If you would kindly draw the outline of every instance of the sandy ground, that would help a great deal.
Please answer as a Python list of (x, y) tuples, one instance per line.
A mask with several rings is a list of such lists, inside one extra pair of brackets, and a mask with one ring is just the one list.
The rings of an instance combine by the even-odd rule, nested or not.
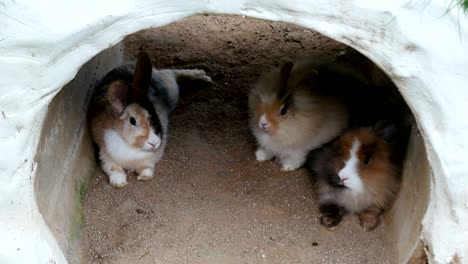
[(262, 21), (238, 17), (214, 16), (196, 16), (161, 28), (148, 30), (129, 36), (124, 40), (128, 56), (133, 57), (141, 47), (150, 54), (157, 68), (202, 68), (214, 79), (214, 85), (199, 91), (183, 95), (171, 121), (169, 142), (163, 160), (157, 165), (155, 178), (149, 182), (137, 182), (134, 175), (130, 177), (129, 185), (121, 190), (111, 187), (106, 177), (99, 170), (91, 183), (85, 206), (85, 225), (82, 244), (85, 254), (85, 263), (320, 263), (391, 263), (393, 258), (385, 248), (382, 227), (372, 232), (362, 231), (356, 218), (348, 216), (334, 232), (321, 227), (313, 186), (305, 169), (292, 172), (281, 172), (275, 162), (257, 163), (254, 156), (255, 143), (247, 127), (247, 92), (261, 71), (288, 58), (314, 54), (321, 54), (359, 63), (363, 59), (350, 49), (313, 31), (282, 23)]

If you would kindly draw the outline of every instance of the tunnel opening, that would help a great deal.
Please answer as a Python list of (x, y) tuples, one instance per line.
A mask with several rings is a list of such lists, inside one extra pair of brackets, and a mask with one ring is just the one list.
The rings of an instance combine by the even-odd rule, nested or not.
[[(311, 30), (290, 24), (227, 16), (202, 15), (189, 18), (160, 28), (145, 30), (128, 36), (118, 45), (99, 54), (84, 66), (75, 78), (54, 99), (49, 109), (37, 158), (38, 176), (35, 186), (41, 212), (71, 262), (154, 263), (155, 258), (164, 263), (171, 263), (178, 259), (190, 263), (254, 263), (266, 261), (270, 263), (340, 262), (347, 263), (389, 263), (407, 261), (418, 244), (421, 219), (427, 205), (430, 172), (422, 138), (415, 124), (411, 134), (400, 193), (391, 209), (385, 216), (385, 224), (373, 232), (363, 232), (353, 217), (347, 217), (337, 230), (330, 232), (319, 224), (316, 197), (307, 171), (281, 172), (275, 163), (257, 163), (254, 156), (255, 141), (249, 131), (247, 97), (248, 91), (263, 70), (288, 58), (316, 55), (327, 56), (343, 63), (354, 65), (374, 76), (376, 81), (385, 83), (403, 101), (397, 89), (383, 72), (376, 72), (371, 61), (352, 48)], [(213, 80), (214, 86), (182, 96), (170, 121), (168, 146), (161, 162), (156, 165), (155, 178), (149, 182), (137, 182), (134, 175), (129, 177), (129, 185), (122, 190), (114, 189), (102, 172), (96, 169), (91, 141), (86, 126), (85, 114), (94, 82), (112, 68), (128, 59), (132, 59), (139, 50), (148, 51), (157, 69), (171, 68), (204, 69)], [(63, 140), (60, 144), (46, 141), (58, 135)], [(64, 155), (62, 160), (52, 159), (58, 152)]]

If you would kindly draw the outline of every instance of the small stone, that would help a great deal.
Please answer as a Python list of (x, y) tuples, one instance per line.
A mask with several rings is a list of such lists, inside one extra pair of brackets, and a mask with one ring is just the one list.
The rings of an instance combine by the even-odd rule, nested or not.
[(312, 242), (312, 246), (315, 246), (313, 247), (318, 246), (318, 242), (314, 242), (316, 241)]
[(139, 214), (144, 214), (145, 212), (145, 211), (139, 208), (135, 211)]

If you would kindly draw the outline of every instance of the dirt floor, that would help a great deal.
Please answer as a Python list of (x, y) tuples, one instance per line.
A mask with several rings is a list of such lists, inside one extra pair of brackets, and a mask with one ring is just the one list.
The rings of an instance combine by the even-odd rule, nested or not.
[(335, 231), (328, 231), (319, 224), (317, 205), (312, 184), (305, 169), (292, 172), (281, 172), (278, 165), (273, 162), (260, 163), (255, 161), (255, 143), (247, 125), (247, 91), (262, 71), (286, 59), (315, 54), (321, 54), (341, 59), (360, 60), (360, 56), (345, 46), (312, 31), (287, 24), (236, 17), (203, 15), (190, 18), (161, 28), (148, 30), (129, 36), (124, 40), (127, 56), (132, 57), (142, 48), (148, 52), (157, 68), (203, 68), (214, 80), (214, 86), (181, 97), (179, 104), (171, 120), (169, 141), (165, 155), (156, 168), (156, 176), (151, 182), (137, 182), (135, 176), (130, 177), (128, 186), (123, 189), (116, 189), (110, 186), (106, 177), (99, 171), (91, 182), (86, 201), (83, 241), (86, 263), (318, 263), (392, 263), (392, 254), (385, 249), (382, 226), (373, 232), (366, 232), (361, 229), (356, 218), (348, 216)]

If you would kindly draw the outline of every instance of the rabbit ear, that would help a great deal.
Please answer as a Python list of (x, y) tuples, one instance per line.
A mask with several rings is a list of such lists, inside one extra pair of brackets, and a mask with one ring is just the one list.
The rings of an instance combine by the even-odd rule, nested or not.
[(281, 101), (282, 101), (288, 97), (292, 92), (292, 90), (287, 88), (287, 82), (294, 64), (290, 61), (286, 61), (282, 66), (280, 72), (280, 87), (278, 96)]
[(127, 86), (123, 81), (118, 80), (109, 84), (107, 95), (107, 98), (111, 105), (113, 109), (116, 113), (121, 114), (126, 106), (127, 98), (128, 87)]
[(317, 70), (313, 69), (312, 69), (297, 83), (296, 87), (297, 86), (304, 84), (312, 83), (316, 80), (317, 76), (320, 73)]
[(131, 90), (131, 101), (140, 101), (145, 99), (147, 95), (148, 89), (149, 89), (152, 77), (152, 66), (150, 58), (146, 52), (139, 52), (138, 56), (134, 76), (133, 86)]
[(374, 127), (374, 129), (378, 134), (379, 136), (385, 140), (385, 141), (390, 142), (394, 139), (398, 131), (398, 127), (396, 124), (388, 122), (389, 121), (378, 121)]

